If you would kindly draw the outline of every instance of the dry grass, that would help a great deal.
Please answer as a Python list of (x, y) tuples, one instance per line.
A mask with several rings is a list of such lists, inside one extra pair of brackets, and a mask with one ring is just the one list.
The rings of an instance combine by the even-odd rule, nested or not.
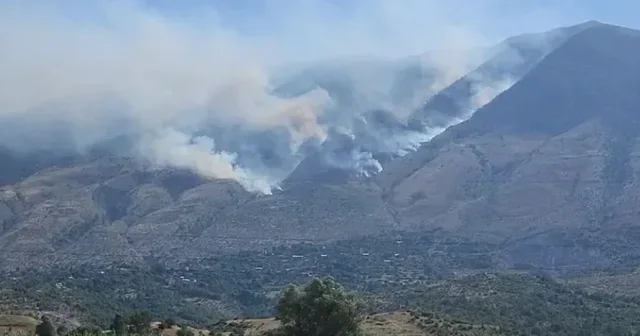
[(35, 332), (35, 328), (38, 323), (36, 319), (28, 316), (12, 315), (0, 315), (0, 335), (5, 335), (32, 334)]
[[(398, 312), (384, 313), (368, 316), (363, 322), (361, 326), (365, 336), (408, 336), (439, 335), (444, 332), (447, 333), (455, 332), (456, 335), (486, 335), (479, 327), (460, 322), (445, 321), (438, 319), (427, 319), (413, 315), (405, 311)], [(279, 322), (272, 318), (267, 319), (252, 319), (228, 321), (229, 326), (241, 326), (245, 327), (244, 336), (260, 336), (266, 331), (275, 329), (279, 327)], [(487, 335), (494, 335), (490, 326)], [(221, 333), (226, 336), (230, 334), (229, 333)]]
[(278, 328), (281, 324), (273, 318), (266, 319), (254, 319), (242, 320), (250, 326), (250, 328), (246, 330), (244, 336), (255, 336), (262, 335), (264, 332)]
[[(369, 316), (363, 321), (362, 327), (365, 336), (405, 336), (436, 335), (440, 328), (424, 328), (425, 320), (408, 312), (402, 311), (400, 312), (383, 313)], [(239, 335), (238, 331), (243, 332), (243, 336), (259, 336), (264, 334), (264, 332), (278, 328), (281, 324), (273, 318), (266, 318), (264, 319), (255, 319), (231, 320), (224, 323), (224, 330), (235, 330), (234, 335)], [(32, 335), (39, 320), (27, 316), (6, 315), (0, 315), (0, 335)], [(177, 326), (161, 330), (161, 336), (176, 336), (181, 327)], [(208, 330), (186, 327), (197, 336), (212, 336)], [(232, 335), (232, 331), (224, 331), (219, 333), (224, 336)], [(157, 329), (161, 323), (157, 322), (152, 324), (152, 328)], [(440, 324), (439, 322), (434, 320), (434, 326)]]
[(412, 322), (412, 316), (407, 312), (394, 312), (392, 313), (386, 313), (374, 315), (369, 317), (363, 322), (362, 327), (365, 335), (370, 336), (415, 336), (426, 335), (422, 329)]
[[(165, 336), (177, 336), (178, 331), (182, 328), (179, 326), (173, 326), (169, 328), (160, 329), (161, 322), (154, 322), (151, 324), (151, 328), (155, 330), (159, 330), (160, 331), (160, 335)], [(189, 330), (192, 331), (195, 336), (207, 336), (210, 334), (208, 330), (202, 329), (198, 329), (190, 327), (185, 327)]]

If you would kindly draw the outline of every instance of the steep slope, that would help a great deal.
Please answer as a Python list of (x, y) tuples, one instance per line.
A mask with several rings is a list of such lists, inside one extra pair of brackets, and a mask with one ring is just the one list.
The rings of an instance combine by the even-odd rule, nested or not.
[[(416, 60), (401, 71), (396, 71), (398, 85), (389, 89), (392, 100), (403, 93), (413, 103), (411, 115), (405, 116), (402, 102), (393, 107), (401, 111), (389, 111), (382, 105), (375, 105), (355, 98), (355, 85), (328, 85), (319, 80), (318, 84), (327, 90), (341, 102), (340, 114), (349, 115), (353, 109), (364, 109), (364, 114), (350, 123), (352, 139), (340, 134), (330, 134), (329, 139), (316, 155), (306, 158), (293, 172), (287, 180), (343, 180), (359, 173), (369, 175), (377, 173), (379, 164), (383, 164), (429, 140), (450, 125), (457, 123), (469, 117), (471, 113), (484, 105), (521, 78), (549, 53), (577, 33), (598, 24), (594, 21), (540, 33), (525, 34), (512, 37), (483, 52), (477, 50), (482, 63), (469, 73), (459, 78), (449, 78), (451, 74), (441, 74), (437, 68), (429, 68), (430, 57), (442, 58), (442, 55), (425, 54), (422, 68)], [(425, 95), (437, 85), (445, 86), (433, 96)], [(382, 80), (384, 76), (373, 76), (371, 81)], [(372, 66), (368, 71), (376, 73), (381, 71)], [(345, 162), (352, 163), (348, 165), (339, 164)], [(344, 99), (345, 95), (353, 98)]]
[(574, 35), (599, 23), (591, 21), (573, 26), (559, 28), (542, 33), (531, 33), (511, 37), (493, 47), (487, 52), (488, 58), (474, 70), (454, 82), (425, 102), (423, 106), (413, 113), (409, 123), (415, 127), (434, 126), (447, 126), (452, 118), (465, 118), (472, 112), (489, 102), (497, 95), (519, 80), (547, 55)]
[[(640, 32), (603, 24), (593, 24), (569, 39), (543, 59), (517, 83), (475, 113), (471, 119), (449, 129), (418, 151), (388, 164), (377, 179), (384, 191), (386, 199), (398, 209), (399, 221), (420, 228), (440, 227), (453, 232), (490, 241), (522, 245), (526, 242), (539, 246), (575, 244), (575, 240), (589, 232), (600, 234), (603, 241), (611, 237), (624, 237), (630, 242), (640, 234), (634, 202), (639, 196), (640, 150), (637, 123), (640, 113)], [(548, 258), (559, 257), (571, 249), (550, 253)], [(559, 234), (569, 238), (558, 239)]]
[(200, 258), (213, 253), (262, 248), (295, 241), (326, 241), (393, 229), (393, 220), (380, 196), (379, 187), (370, 183), (351, 183), (339, 185), (292, 186), (285, 191), (266, 196), (250, 194), (235, 182), (223, 180), (208, 181), (187, 172), (177, 171), (149, 170), (132, 160), (109, 157), (70, 167), (54, 167), (41, 171), (18, 183), (0, 187), (0, 251), (3, 255), (2, 265), (9, 267), (31, 263), (32, 266), (59, 263), (139, 262), (148, 257), (162, 258), (167, 261)]

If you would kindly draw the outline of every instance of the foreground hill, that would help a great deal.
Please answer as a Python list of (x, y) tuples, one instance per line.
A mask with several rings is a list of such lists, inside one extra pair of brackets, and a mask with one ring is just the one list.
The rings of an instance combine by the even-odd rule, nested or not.
[[(486, 325), (476, 325), (431, 314), (419, 314), (409, 311), (399, 311), (390, 313), (382, 313), (366, 316), (364, 321), (361, 325), (363, 336), (402, 336), (447, 335), (472, 335), (477, 336), (508, 335), (498, 327)], [(151, 330), (163, 336), (176, 336), (182, 330), (190, 331), (196, 335), (220, 335), (224, 336), (237, 335), (265, 335), (281, 326), (273, 317), (263, 319), (239, 319), (219, 322), (208, 329), (201, 329), (184, 326), (161, 326), (161, 322), (152, 323)], [(29, 316), (9, 315), (0, 315), (0, 330), (5, 335), (22, 335), (23, 333), (32, 334), (39, 321)]]
[[(361, 325), (364, 336), (409, 336), (454, 335), (464, 336), (466, 335), (483, 336), (496, 335), (509, 335), (498, 327), (487, 325), (477, 325), (458, 320), (454, 320), (434, 314), (420, 314), (409, 311), (398, 311), (390, 313), (381, 313), (367, 316), (365, 320)], [(223, 330), (229, 330), (240, 331), (246, 335), (261, 335), (278, 328), (279, 324), (274, 318), (267, 319), (252, 319), (228, 321), (220, 328)]]
[(8, 315), (0, 315), (0, 332), (4, 335), (25, 333), (32, 334), (35, 330), (35, 328), (39, 321), (33, 318), (28, 316)]
[(602, 294), (590, 294), (579, 288), (561, 284), (549, 279), (519, 274), (504, 275), (490, 274), (481, 274), (423, 287), (408, 295), (408, 300), (416, 300), (415, 305), (427, 310), (431, 310), (457, 318), (465, 319), (474, 323), (482, 323), (498, 325), (527, 334), (542, 335), (573, 335), (578, 334), (623, 335), (640, 330), (640, 322), (637, 317), (640, 312), (640, 301), (636, 298), (626, 298), (614, 297)]
[[(513, 273), (480, 273), (427, 283), (408, 285), (404, 289), (389, 287), (376, 293), (361, 291), (361, 295), (367, 299), (369, 311), (373, 311), (362, 325), (367, 335), (577, 335), (587, 334), (608, 335), (632, 335), (640, 330), (640, 323), (637, 317), (640, 312), (640, 298), (636, 296), (621, 297), (600, 293), (590, 293), (574, 285), (554, 281), (549, 278)], [(11, 291), (15, 290), (41, 309), (50, 312), (55, 304), (66, 307), (66, 318), (81, 321), (83, 325), (92, 325), (107, 329), (115, 313), (130, 315), (132, 307), (149, 309), (153, 317), (177, 319), (179, 324), (197, 326), (208, 331), (241, 334), (258, 334), (278, 327), (278, 322), (271, 318), (226, 320), (242, 312), (234, 311), (219, 314), (225, 307), (211, 298), (204, 298), (204, 288), (199, 288), (193, 283), (196, 277), (190, 274), (190, 289), (181, 283), (166, 281), (166, 276), (157, 274), (152, 283), (148, 273), (143, 277), (130, 277), (126, 286), (106, 290), (112, 283), (129, 276), (121, 270), (117, 278), (110, 270), (101, 276), (92, 275), (94, 290), (87, 291), (87, 279), (82, 280), (83, 273), (75, 272), (76, 279), (59, 279), (56, 285), (40, 286), (30, 281), (31, 292), (36, 288), (38, 294), (18, 290), (20, 282), (4, 283), (3, 301), (12, 298)], [(273, 307), (281, 287), (274, 287), (271, 300), (261, 301), (257, 293), (246, 290), (241, 292), (245, 302)], [(387, 307), (375, 306), (376, 302), (387, 301)], [(270, 310), (260, 316), (268, 316), (274, 313)], [(206, 277), (198, 277), (199, 281), (207, 282)], [(19, 307), (13, 306), (13, 311), (20, 312)], [(298, 283), (309, 282), (308, 277)], [(199, 291), (201, 298), (193, 298)], [(377, 313), (381, 311), (392, 311), (392, 313)], [(102, 314), (103, 319), (95, 319)]]

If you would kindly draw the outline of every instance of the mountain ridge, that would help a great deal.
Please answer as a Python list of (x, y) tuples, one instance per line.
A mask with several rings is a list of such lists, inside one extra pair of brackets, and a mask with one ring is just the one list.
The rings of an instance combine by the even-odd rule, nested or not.
[[(390, 202), (402, 208), (412, 225), (431, 227), (436, 220), (447, 224), (455, 231), (467, 226), (467, 234), (485, 234), (503, 236), (534, 229), (539, 231), (564, 221), (563, 226), (578, 228), (583, 224), (569, 213), (580, 214), (585, 224), (603, 216), (604, 202), (613, 197), (611, 183), (625, 185), (619, 178), (631, 175), (627, 162), (637, 148), (637, 134), (621, 135), (620, 126), (633, 125), (637, 117), (633, 113), (640, 105), (637, 97), (620, 96), (618, 85), (634, 88), (639, 86), (637, 60), (640, 55), (640, 40), (615, 26), (595, 25), (574, 36), (548, 55), (531, 71), (515, 84), (479, 110), (468, 120), (450, 128), (419, 150), (389, 164), (377, 178)], [(602, 94), (594, 95), (591, 79), (605, 74), (608, 82), (595, 84)], [(615, 52), (622, 62), (601, 62), (600, 54)], [(570, 55), (580, 55), (594, 43), (601, 47), (574, 61)], [(473, 221), (496, 222), (489, 231)], [(454, 198), (423, 191), (426, 187), (431, 188)], [(546, 190), (525, 189), (543, 187), (557, 190), (550, 194)], [(614, 101), (615, 115), (611, 119), (610, 101)], [(433, 200), (420, 200), (421, 193), (425, 194)], [(531, 180), (514, 180), (518, 174)], [(533, 199), (528, 194), (539, 193), (540, 199)], [(595, 195), (588, 194), (593, 187), (599, 192)], [(609, 121), (624, 118), (622, 124)], [(417, 219), (426, 215), (437, 219)], [(563, 157), (573, 160), (565, 164)], [(610, 51), (612, 42), (617, 47)], [(588, 102), (580, 102), (583, 96)], [(517, 227), (528, 222), (523, 228)]]
[[(319, 243), (400, 230), (442, 230), (450, 234), (492, 244), (523, 253), (550, 267), (563, 260), (585, 266), (586, 257), (578, 258), (571, 254), (587, 249), (588, 244), (558, 248), (542, 256), (534, 256), (536, 246), (561, 245), (578, 238), (587, 241), (611, 227), (610, 240), (620, 242), (620, 253), (637, 253), (619, 238), (636, 236), (633, 205), (640, 193), (636, 182), (639, 169), (640, 145), (634, 127), (640, 99), (620, 91), (639, 88), (640, 43), (636, 32), (602, 24), (590, 23), (543, 57), (513, 85), (478, 110), (471, 118), (444, 131), (415, 151), (384, 161), (383, 171), (371, 178), (354, 178), (329, 171), (319, 179), (309, 178), (320, 165), (309, 160), (312, 174), (302, 171), (300, 177), (284, 184), (281, 191), (260, 196), (247, 192), (236, 181), (208, 180), (178, 169), (153, 170), (128, 159), (103, 155), (78, 163), (51, 167), (0, 188), (0, 251), (7, 256), (3, 266), (29, 265), (42, 267), (51, 262), (67, 264), (126, 262), (141, 263), (150, 258), (169, 260), (199, 260), (206, 255), (264, 249), (297, 241)], [(609, 254), (599, 245), (597, 253)]]

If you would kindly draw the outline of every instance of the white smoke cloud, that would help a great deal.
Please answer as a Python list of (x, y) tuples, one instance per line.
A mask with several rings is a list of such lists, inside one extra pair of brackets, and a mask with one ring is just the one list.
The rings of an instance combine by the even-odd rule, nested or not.
[(235, 154), (216, 150), (214, 140), (205, 136), (194, 137), (171, 129), (168, 129), (141, 141), (139, 149), (142, 154), (152, 159), (154, 164), (158, 166), (170, 166), (192, 170), (205, 177), (212, 178), (237, 180), (246, 190), (269, 194), (279, 181), (271, 181), (269, 176), (262, 176), (237, 166)]
[[(134, 132), (139, 136), (138, 155), (157, 166), (188, 169), (206, 177), (236, 180), (249, 190), (268, 193), (302, 158), (304, 144), (325, 142), (329, 130), (340, 126), (353, 136), (355, 130), (350, 123), (369, 108), (380, 108), (390, 111), (402, 122), (427, 99), (477, 65), (482, 56), (475, 48), (488, 42), (476, 33), (478, 27), (455, 24), (464, 21), (439, 1), (431, 0), (398, 2), (382, 0), (355, 1), (348, 3), (326, 1), (256, 2), (256, 13), (236, 17), (214, 5), (203, 8), (176, 5), (173, 10), (155, 8), (142, 1), (62, 1), (9, 0), (0, 2), (0, 115), (3, 120), (20, 120), (20, 129), (5, 129), (0, 137), (0, 145), (18, 147), (14, 133), (30, 137), (25, 146), (51, 142), (53, 135), (45, 130), (47, 125), (62, 124), (79, 150), (126, 132)], [(335, 109), (337, 102), (325, 89), (314, 87), (303, 95), (284, 97), (272, 94), (274, 79), (284, 67), (294, 64), (310, 64), (324, 60), (355, 59), (385, 60), (359, 69), (352, 61), (342, 72), (355, 88), (358, 98), (349, 108)], [(374, 64), (395, 64), (390, 59), (411, 55), (418, 56), (419, 68), (431, 71), (429, 76), (412, 82), (412, 93), (398, 101), (391, 98), (397, 68), (381, 69)], [(441, 128), (423, 131), (383, 132), (369, 131), (380, 151), (403, 154), (431, 138)], [(270, 156), (289, 162), (280, 166), (280, 172), (262, 167), (259, 159), (242, 159), (242, 150), (252, 153), (265, 146), (263, 137), (251, 144), (253, 133), (270, 132), (288, 144), (272, 149)], [(378, 171), (383, 168), (373, 157), (369, 147), (351, 151), (353, 160)], [(472, 105), (482, 105), (506, 86), (487, 83), (486, 88), (479, 88)], [(225, 133), (224, 139), (196, 134), (208, 125), (243, 131)], [(351, 166), (336, 160), (335, 166)], [(484, 9), (473, 12), (480, 16)]]
[(482, 83), (482, 85), (475, 84), (474, 91), (469, 103), (469, 112), (471, 113), (487, 104), (497, 96), (509, 88), (514, 84), (516, 80), (512, 78), (508, 77), (497, 81), (493, 81), (489, 83)]

